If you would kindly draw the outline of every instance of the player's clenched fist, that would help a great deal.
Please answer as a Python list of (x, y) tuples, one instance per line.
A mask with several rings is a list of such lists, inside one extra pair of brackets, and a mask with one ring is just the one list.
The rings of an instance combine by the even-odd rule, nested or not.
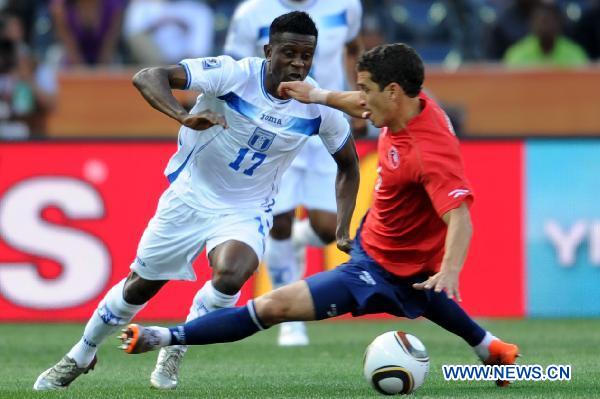
[(182, 118), (181, 123), (182, 124), (187, 127), (196, 130), (205, 130), (215, 125), (220, 125), (227, 129), (227, 124), (225, 119), (222, 114), (217, 113), (207, 110), (206, 110), (196, 114), (191, 114), (186, 116)]
[(338, 249), (346, 253), (350, 252), (352, 248), (352, 241), (351, 239), (346, 237), (346, 238), (337, 239), (336, 245), (337, 244)]

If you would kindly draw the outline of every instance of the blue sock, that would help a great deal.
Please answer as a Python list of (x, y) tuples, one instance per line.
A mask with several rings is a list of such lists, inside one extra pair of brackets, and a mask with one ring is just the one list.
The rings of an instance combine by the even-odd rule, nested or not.
[(193, 320), (182, 325), (170, 328), (171, 336), (171, 345), (201, 345), (228, 342), (237, 341), (245, 338), (261, 330), (265, 329), (259, 320), (256, 314), (253, 301), (249, 301), (246, 306), (231, 308), (225, 308), (214, 311)]
[(443, 328), (463, 338), (469, 345), (474, 346), (479, 344), (484, 338), (486, 331), (479, 326), (474, 320), (469, 317), (466, 313), (455, 301), (448, 298), (445, 292), (437, 293), (432, 291), (429, 307), (423, 316), (437, 324)]

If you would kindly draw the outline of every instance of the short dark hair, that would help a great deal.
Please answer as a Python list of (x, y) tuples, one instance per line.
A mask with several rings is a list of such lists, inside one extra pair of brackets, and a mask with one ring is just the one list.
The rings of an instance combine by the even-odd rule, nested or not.
[(269, 33), (269, 41), (272, 42), (274, 36), (283, 33), (290, 33), (314, 36), (316, 40), (318, 37), (318, 31), (314, 22), (306, 12), (298, 11), (294, 11), (282, 15), (273, 20), (270, 26)]
[(411, 47), (402, 43), (395, 43), (378, 46), (362, 54), (358, 62), (357, 67), (358, 71), (365, 71), (371, 73), (371, 80), (378, 84), (381, 91), (388, 85), (393, 82), (398, 83), (409, 97), (416, 97), (421, 91), (424, 78), (424, 65), (422, 60), (415, 50)]

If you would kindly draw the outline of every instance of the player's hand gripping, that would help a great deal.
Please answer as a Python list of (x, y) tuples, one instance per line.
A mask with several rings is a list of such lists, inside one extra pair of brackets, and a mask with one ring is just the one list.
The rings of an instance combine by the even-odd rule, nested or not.
[(324, 99), (318, 97), (319, 92), (324, 92), (324, 90), (318, 89), (306, 82), (300, 81), (292, 81), (288, 82), (282, 82), (279, 84), (278, 91), (279, 95), (285, 98), (293, 98), (298, 101), (304, 103), (324, 103)]
[(206, 110), (196, 114), (190, 114), (185, 116), (180, 120), (181, 124), (189, 128), (196, 130), (205, 130), (215, 125), (220, 125), (227, 129), (227, 123), (223, 115), (214, 112), (209, 110)]
[(429, 277), (426, 281), (413, 284), (413, 288), (418, 289), (416, 290), (432, 289), (436, 292), (440, 292), (445, 291), (449, 299), (455, 298), (460, 303), (461, 299), (459, 291), (459, 272), (449, 269), (442, 268), (442, 270), (434, 275)]

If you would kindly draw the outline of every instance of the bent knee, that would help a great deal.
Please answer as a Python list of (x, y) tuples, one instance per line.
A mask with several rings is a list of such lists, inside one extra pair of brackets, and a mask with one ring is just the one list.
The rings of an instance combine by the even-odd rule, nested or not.
[(238, 292), (246, 281), (250, 278), (257, 268), (249, 265), (248, 267), (221, 267), (213, 271), (212, 281), (215, 288), (221, 292), (232, 295)]
[(258, 316), (265, 327), (269, 327), (286, 321), (290, 320), (290, 316), (291, 306), (284, 301), (277, 298), (277, 295), (271, 295), (271, 293), (255, 300), (255, 305)]

